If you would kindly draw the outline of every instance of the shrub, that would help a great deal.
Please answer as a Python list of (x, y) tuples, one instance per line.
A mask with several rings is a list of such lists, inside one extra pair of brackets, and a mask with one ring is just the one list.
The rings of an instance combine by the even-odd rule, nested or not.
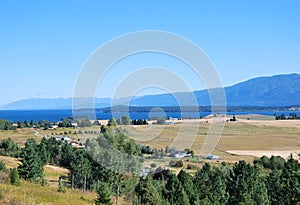
[(152, 168), (156, 168), (157, 167), (156, 163), (151, 163), (150, 166)]
[(190, 164), (188, 164), (187, 167), (187, 169), (192, 170), (197, 170), (199, 168), (197, 166)]
[(168, 164), (172, 167), (175, 167), (180, 168), (178, 167), (183, 167), (183, 163), (182, 160), (178, 160), (180, 161), (172, 161)]
[(10, 181), (10, 182), (12, 185), (16, 185), (17, 186), (21, 185), (21, 184), (17, 168), (13, 168), (11, 172), (10, 173), (10, 177), (9, 175)]
[(6, 172), (7, 170), (7, 169), (4, 163), (2, 162), (4, 161), (0, 161), (0, 171)]
[(65, 193), (66, 192), (66, 188), (64, 184), (65, 183), (60, 180), (59, 182), (57, 191), (60, 192)]

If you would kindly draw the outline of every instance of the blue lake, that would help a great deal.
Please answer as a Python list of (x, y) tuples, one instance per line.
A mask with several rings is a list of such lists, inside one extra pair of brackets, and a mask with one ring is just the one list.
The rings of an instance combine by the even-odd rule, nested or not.
[[(28, 121), (32, 120), (36, 122), (40, 120), (47, 120), (51, 122), (59, 121), (63, 118), (72, 117), (72, 110), (0, 110), (0, 119), (5, 119), (14, 122), (27, 120)], [(197, 118), (209, 115), (212, 112), (199, 112), (201, 113), (193, 112), (150, 112), (152, 113), (146, 112), (130, 112), (129, 115), (131, 119), (148, 119), (154, 117), (160, 117), (169, 116), (175, 118)], [(267, 111), (263, 112), (259, 111), (257, 112), (230, 112), (226, 113), (229, 115), (252, 114), (260, 114), (270, 116), (284, 114), (287, 116), (291, 113), (295, 113), (300, 117), (300, 111)], [(123, 112), (119, 112), (115, 113), (107, 112), (96, 111), (96, 119), (109, 119), (113, 117), (117, 119), (123, 116), (128, 116), (128, 113)], [(90, 116), (91, 119), (91, 112), (85, 111), (80, 112), (80, 116)]]

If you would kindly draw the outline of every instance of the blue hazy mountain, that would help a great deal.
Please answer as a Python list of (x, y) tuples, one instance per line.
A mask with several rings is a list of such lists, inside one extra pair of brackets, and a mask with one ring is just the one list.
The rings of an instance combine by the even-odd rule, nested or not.
[[(269, 77), (261, 77), (255, 78), (224, 88), (226, 96), (227, 106), (289, 106), (300, 105), (300, 74), (288, 74), (286, 75), (277, 75)], [(185, 106), (194, 105), (195, 100), (192, 100), (195, 98), (199, 106), (206, 106), (211, 104), (208, 90), (200, 90), (200, 91), (177, 93), (145, 96), (131, 100), (130, 105), (135, 106), (160, 106), (164, 105), (169, 106), (178, 106), (178, 98), (182, 103), (179, 105)], [(214, 92), (214, 89), (210, 91)]]
[[(267, 77), (261, 77), (255, 78), (224, 88), (226, 95), (228, 106), (289, 106), (300, 105), (300, 74), (287, 74), (285, 75), (278, 75)], [(199, 90), (201, 91), (187, 92), (182, 92), (167, 94), (148, 95), (139, 97), (115, 99), (113, 100), (109, 98), (95, 98), (95, 107), (100, 108), (109, 107), (112, 105), (121, 105), (142, 106), (178, 106), (179, 104), (182, 106), (192, 106), (197, 103), (200, 106), (205, 106), (210, 105), (209, 90)], [(0, 109), (11, 110), (25, 110), (48, 109), (72, 109), (72, 98), (55, 98), (51, 99), (35, 98), (31, 98), (12, 102), (0, 108)], [(87, 108), (90, 106), (83, 104), (79, 107), (83, 108)]]

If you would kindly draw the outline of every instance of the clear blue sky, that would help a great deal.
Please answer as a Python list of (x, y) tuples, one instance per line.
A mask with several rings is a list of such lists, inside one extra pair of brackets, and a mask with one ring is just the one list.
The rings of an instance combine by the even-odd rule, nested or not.
[[(77, 77), (84, 62), (91, 53), (105, 42), (125, 33), (143, 30), (161, 30), (175, 33), (191, 40), (203, 49), (214, 63), (225, 86), (233, 84), (253, 77), (285, 73), (300, 73), (300, 1), (296, 0), (278, 1), (269, 0), (235, 1), (214, 1), (180, 1), (162, 0), (144, 1), (61, 1), (34, 1), (28, 0), (24, 1), (0, 0), (0, 83), (1, 87), (0, 106), (19, 99), (35, 97), (71, 97)], [(109, 97), (112, 90), (108, 89), (114, 81), (106, 78), (105, 88), (98, 97)], [(191, 89), (202, 89), (204, 85), (191, 79)], [(117, 72), (110, 75), (120, 79), (123, 72)], [(133, 61), (129, 64), (123, 64), (136, 67)], [(154, 56), (153, 60), (161, 61)], [(142, 66), (141, 61), (136, 64)], [(145, 66), (150, 66), (148, 61)]]

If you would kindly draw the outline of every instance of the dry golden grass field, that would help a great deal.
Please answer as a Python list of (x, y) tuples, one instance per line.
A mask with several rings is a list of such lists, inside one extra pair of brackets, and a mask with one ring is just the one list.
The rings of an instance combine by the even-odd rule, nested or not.
[[(221, 161), (230, 161), (232, 162), (243, 159), (251, 162), (255, 156), (259, 157), (263, 155), (271, 156), (272, 154), (287, 157), (292, 153), (296, 159), (298, 154), (300, 154), (300, 120), (273, 120), (273, 117), (270, 117), (255, 115), (249, 116), (238, 116), (238, 122), (226, 122), (219, 142), (212, 154), (220, 155)], [(200, 120), (184, 120), (184, 127), (183, 131), (180, 131), (181, 124), (177, 124), (161, 126), (157, 125), (147, 125), (142, 127), (132, 126), (123, 126), (128, 132), (138, 143), (150, 145), (153, 148), (165, 148), (165, 146), (171, 145), (173, 140), (179, 135), (183, 144), (185, 140), (189, 142), (189, 137), (194, 137), (197, 132), (192, 148), (196, 154), (200, 152), (208, 132), (210, 126), (211, 120), (202, 119)]]

